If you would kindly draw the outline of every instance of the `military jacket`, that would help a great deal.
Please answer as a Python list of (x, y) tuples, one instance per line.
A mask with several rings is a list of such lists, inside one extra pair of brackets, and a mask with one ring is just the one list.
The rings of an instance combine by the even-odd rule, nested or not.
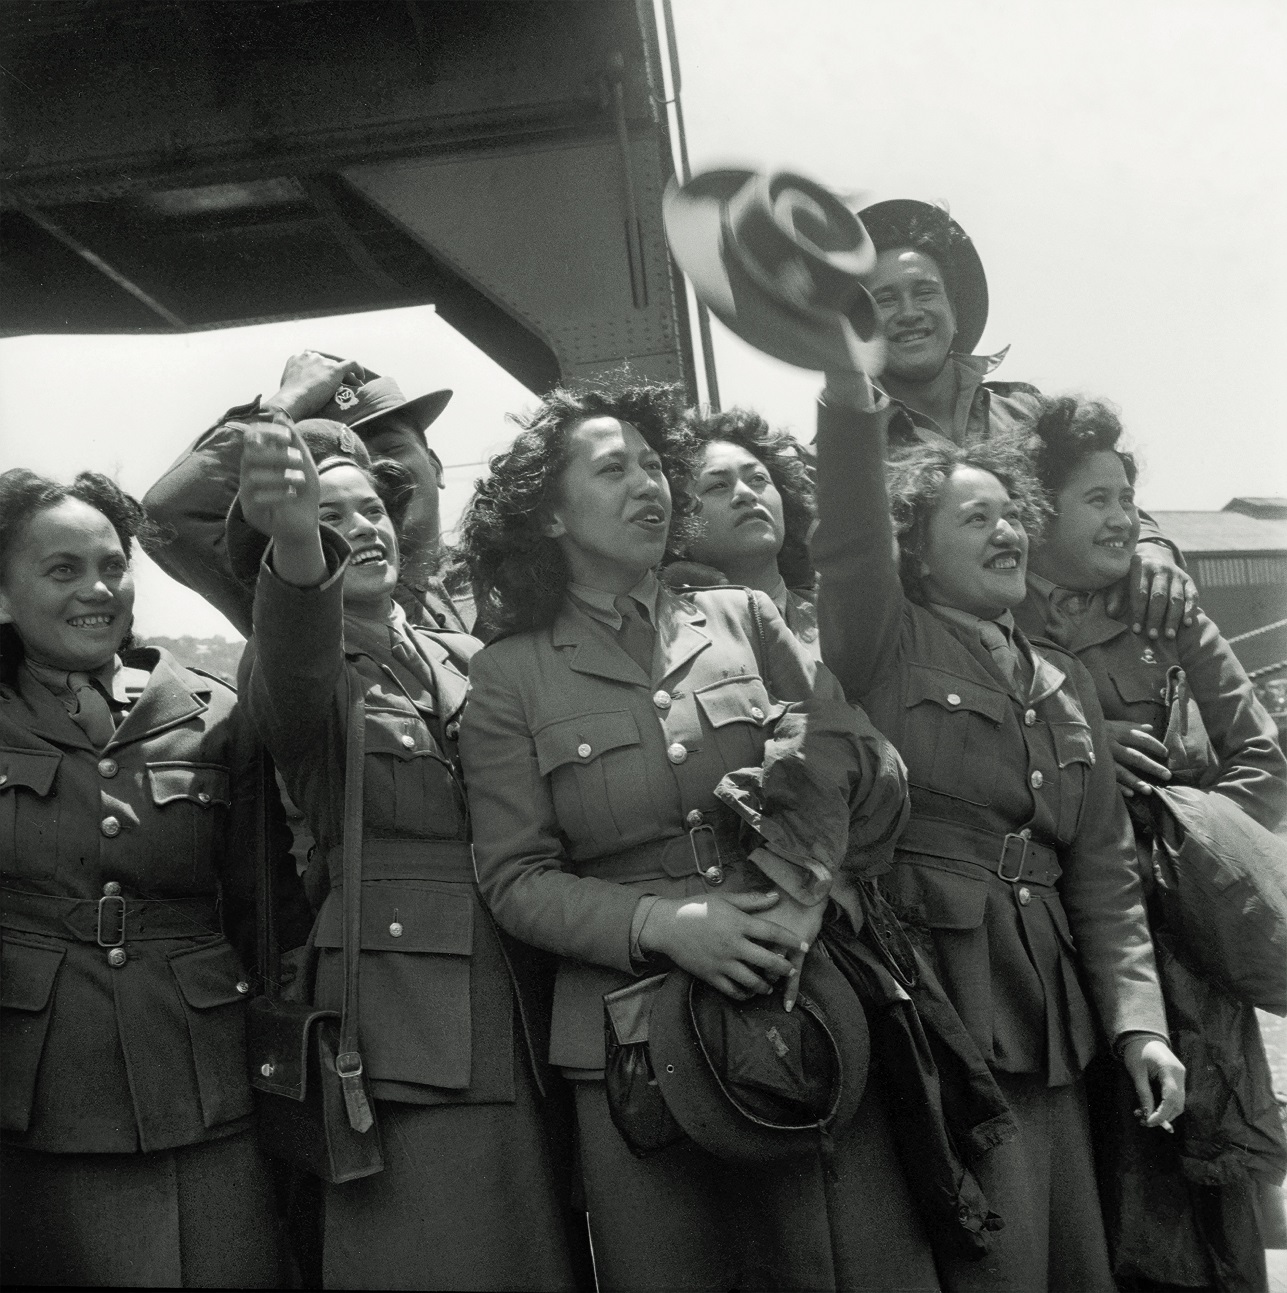
[(1167, 728), (1166, 696), (1168, 670), (1182, 666), (1217, 758), (1199, 785), (1226, 796), (1267, 829), (1274, 831), (1287, 811), (1287, 762), (1279, 745), (1274, 722), (1256, 696), (1253, 685), (1217, 626), (1199, 610), (1192, 626), (1181, 625), (1174, 639), (1151, 640), (1131, 632), (1127, 625), (1106, 615), (1101, 595), (1091, 597), (1085, 613), (1074, 618), (1052, 612), (1048, 597), (1030, 582), (1028, 596), (1015, 618), (1031, 634), (1051, 637), (1077, 656), (1090, 672), (1105, 718), (1152, 725), (1152, 734), (1161, 740)]
[[(884, 479), (880, 416), (822, 406), (819, 417), (819, 526), (812, 550), (821, 575), (819, 620), (824, 661), (904, 757), (913, 813), (887, 886), (892, 900), (933, 945), (955, 1006), (986, 1057), (1002, 1071), (1044, 1073), (1052, 1086), (1070, 1082), (1093, 1054), (1096, 1034), (1083, 983), (1111, 1040), (1136, 1030), (1167, 1034), (1128, 820), (1119, 798), (1094, 685), (1074, 656), (1034, 650), (1016, 635), (1031, 664), (1031, 687), (1008, 682), (970, 632), (905, 598), (892, 552), (893, 539)], [(1025, 838), (1045, 847), (1058, 863), (1031, 867), (1019, 878)]]
[[(833, 678), (809, 658), (764, 594), (755, 593), (764, 629), (762, 648), (750, 617), (746, 588), (718, 587), (677, 594), (663, 587), (657, 596), (657, 643), (650, 672), (643, 671), (605, 626), (568, 599), (551, 626), (497, 640), (474, 658), (461, 739), (474, 828), (475, 860), (481, 889), (499, 924), (517, 938), (562, 957), (555, 986), (550, 1061), (568, 1069), (599, 1070), (604, 1066), (602, 994), (631, 981), (631, 922), (641, 895), (681, 896), (711, 892), (686, 838), (690, 828), (720, 817), (714, 789), (727, 771), (762, 763), (765, 742), (788, 703), (818, 695), (840, 698)], [(630, 864), (631, 850), (665, 840), (673, 843), (661, 863)], [(735, 889), (742, 877), (733, 868), (723, 884)]]
[[(244, 1038), (244, 1007), (253, 985), (257, 764), (253, 737), (229, 685), (181, 667), (166, 651), (149, 648), (125, 653), (125, 664), (151, 671), (146, 687), (108, 745), (99, 751), (49, 690), (22, 673), (16, 686), (0, 686), (0, 902), (2, 932), (3, 1128), (6, 1142), (54, 1152), (148, 1152), (197, 1142), (239, 1131), (252, 1112)], [(302, 898), (287, 851), (281, 848), (278, 883), (289, 919), (280, 932), (285, 947), (303, 942)]]
[(388, 626), (345, 617), (341, 589), (349, 549), (341, 537), (322, 527), (330, 574), (319, 588), (296, 588), (277, 577), (266, 553), (255, 594), (254, 629), (242, 667), (245, 703), (295, 802), (304, 812), (318, 845), (308, 877), (310, 892), (322, 903), (312, 938), (318, 952), (314, 1001), (338, 1010), (343, 995), (341, 869), (349, 687), (360, 688), (365, 704), (363, 776), (364, 822), (360, 1026), (363, 1060), (376, 1097), (410, 1103), (513, 1101), (513, 992), (501, 945), (475, 890), (469, 845), (469, 819), (458, 754), (459, 723), (467, 691), (466, 668), (479, 643), (463, 634), (438, 634), (414, 627), (418, 660), (407, 656)]

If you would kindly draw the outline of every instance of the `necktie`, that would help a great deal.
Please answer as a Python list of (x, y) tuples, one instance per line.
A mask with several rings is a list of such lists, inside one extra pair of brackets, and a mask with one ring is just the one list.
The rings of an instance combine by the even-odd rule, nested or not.
[(979, 636), (1003, 676), (1013, 688), (1016, 684), (1016, 667), (1015, 650), (1004, 630), (997, 623), (985, 620), (979, 623)]
[(644, 673), (650, 676), (655, 637), (655, 631), (639, 606), (629, 595), (621, 595), (614, 599), (614, 607), (621, 616), (622, 623), (616, 634), (618, 642), (630, 657), (640, 666)]
[(116, 721), (106, 695), (101, 688), (89, 674), (82, 672), (70, 672), (67, 676), (67, 684), (77, 701), (77, 709), (70, 715), (98, 750), (110, 743), (116, 731)]

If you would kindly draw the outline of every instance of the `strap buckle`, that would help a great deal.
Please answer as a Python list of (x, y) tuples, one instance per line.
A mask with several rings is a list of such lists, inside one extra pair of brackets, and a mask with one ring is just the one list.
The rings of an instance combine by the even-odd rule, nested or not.
[(353, 1051), (338, 1054), (335, 1059), (335, 1068), (338, 1075), (343, 1079), (350, 1079), (362, 1076), (364, 1070), (360, 1052)]
[[(126, 921), (126, 901), (122, 895), (105, 895), (98, 900), (96, 937), (98, 946), (105, 948), (115, 948), (125, 945)], [(110, 903), (120, 904), (116, 916), (119, 922), (117, 935), (113, 941), (106, 941), (103, 933), (105, 904)]]
[(724, 871), (721, 861), (715, 830), (708, 822), (693, 827), (688, 831), (696, 872), (704, 882), (711, 885), (720, 885), (724, 879)]
[[(1004, 881), (1011, 883), (1017, 882), (1022, 878), (1030, 837), (1019, 833), (1007, 833), (1004, 838), (1003, 847), (998, 862), (996, 874)], [(1008, 874), (1006, 870), (1007, 859), (1013, 855), (1012, 842), (1018, 843), (1018, 860), (1013, 874)]]

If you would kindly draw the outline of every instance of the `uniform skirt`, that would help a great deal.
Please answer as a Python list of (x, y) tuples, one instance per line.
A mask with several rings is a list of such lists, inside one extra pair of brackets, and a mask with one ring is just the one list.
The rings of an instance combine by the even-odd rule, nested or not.
[(0, 1281), (15, 1285), (274, 1288), (285, 1282), (272, 1185), (252, 1130), (220, 1139), (170, 1150), (141, 1153), (50, 1153), (0, 1145)]
[(520, 1045), (515, 1047), (515, 1099), (513, 1103), (419, 1105), (376, 1100), (376, 1114), (383, 1145), (385, 1170), (372, 1176), (324, 1188), (323, 1285), (328, 1288), (480, 1290), (554, 1290), (575, 1288), (577, 1280), (569, 1254), (570, 1192), (567, 1144), (537, 1094)]
[(641, 1159), (634, 1157), (610, 1119), (603, 1081), (576, 1082), (576, 1110), (584, 1182), (599, 1288), (605, 1293), (621, 1290), (724, 1290), (732, 1288), (899, 1291), (939, 1289), (930, 1245), (911, 1200), (891, 1140), (882, 1099), (870, 1085), (855, 1120), (825, 1159), (819, 1152), (765, 1165), (727, 1164), (686, 1141)]

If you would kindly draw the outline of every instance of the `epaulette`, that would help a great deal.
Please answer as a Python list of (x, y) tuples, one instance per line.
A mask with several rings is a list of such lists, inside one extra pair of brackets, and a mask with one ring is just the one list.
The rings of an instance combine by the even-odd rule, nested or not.
[(224, 675), (216, 673), (191, 665), (186, 665), (188, 671), (222, 684), (235, 694), (237, 694), (236, 683)]

